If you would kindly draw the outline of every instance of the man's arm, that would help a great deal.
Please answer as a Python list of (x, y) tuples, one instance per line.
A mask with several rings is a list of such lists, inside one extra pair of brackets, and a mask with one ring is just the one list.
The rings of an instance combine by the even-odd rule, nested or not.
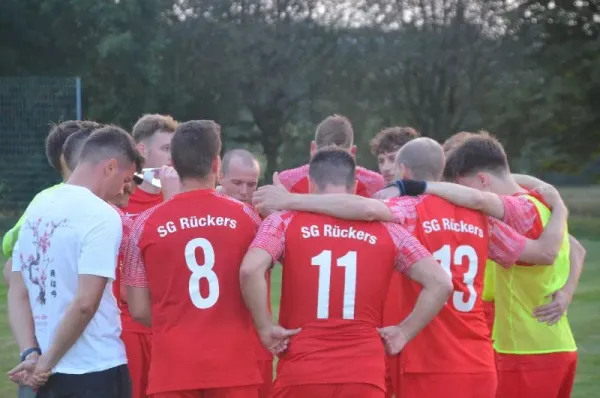
[(88, 232), (84, 235), (78, 262), (78, 283), (75, 297), (65, 312), (56, 329), (51, 343), (47, 351), (40, 358), (38, 365), (39, 369), (50, 371), (79, 338), (95, 314), (97, 310), (109, 279), (114, 280), (116, 271), (118, 250), (122, 235), (122, 226), (118, 215), (111, 208), (110, 212), (102, 212), (96, 219), (97, 223), (91, 226)]
[(432, 320), (443, 307), (453, 290), (453, 285), (450, 277), (433, 257), (427, 257), (415, 263), (407, 274), (409, 278), (423, 286), (413, 310), (408, 317), (399, 324), (407, 337), (410, 340)]
[(262, 209), (277, 210), (290, 210), (314, 212), (324, 214), (343, 219), (373, 221), (373, 220), (386, 221), (392, 221), (392, 214), (387, 205), (379, 200), (366, 198), (350, 194), (325, 194), (321, 195), (301, 194), (296, 194), (290, 193), (281, 186), (276, 186), (273, 185), (260, 187), (253, 195), (253, 205), (263, 213)]
[(535, 177), (527, 175), (519, 174), (512, 174), (512, 176), (516, 183), (521, 186), (528, 189), (533, 189), (547, 184), (547, 183)]
[(12, 268), (12, 258), (9, 258), (6, 262), (3, 269), (3, 277), (6, 284), (9, 285), (10, 283)]
[(48, 350), (44, 353), (40, 359), (40, 365), (44, 369), (50, 370), (54, 367), (64, 355), (75, 343), (79, 338), (93, 317), (97, 310), (107, 283), (109, 278), (92, 275), (79, 275), (78, 280), (78, 286), (74, 300), (69, 306), (58, 325), (51, 344)]
[(8, 313), (11, 330), (21, 353), (30, 348), (38, 346), (35, 336), (34, 322), (30, 304), (28, 292), (20, 270), (11, 272), (10, 277), (10, 283), (8, 291)]
[(571, 302), (576, 289), (583, 269), (583, 264), (585, 260), (586, 252), (585, 248), (573, 237), (569, 235), (570, 245), (570, 269), (567, 281), (563, 287), (551, 295), (552, 299), (550, 303), (546, 304), (535, 309), (533, 315), (541, 322), (545, 322), (552, 325), (559, 321), (568, 308)]
[(245, 256), (240, 269), (240, 284), (243, 298), (245, 303), (253, 318), (256, 329), (260, 331), (273, 325), (273, 321), (265, 299), (268, 295), (268, 292), (265, 274), (271, 266), (273, 262), (273, 258), (269, 252), (259, 247), (251, 247)]
[(475, 210), (478, 210), (488, 215), (502, 220), (504, 216), (504, 204), (500, 196), (490, 192), (485, 192), (457, 184), (445, 182), (427, 182), (425, 193), (438, 196), (456, 205)]
[(151, 299), (149, 287), (143, 255), (139, 247), (139, 242), (147, 217), (148, 213), (143, 213), (137, 217), (125, 242), (123, 249), (123, 260), (121, 278), (121, 286), (126, 286), (126, 291), (125, 295), (129, 311), (133, 318), (138, 322), (149, 327), (151, 324)]

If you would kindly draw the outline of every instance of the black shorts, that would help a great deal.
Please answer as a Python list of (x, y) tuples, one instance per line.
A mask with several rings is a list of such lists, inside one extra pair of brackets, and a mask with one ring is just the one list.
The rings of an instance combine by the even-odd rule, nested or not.
[(37, 393), (37, 398), (131, 398), (131, 382), (128, 370), (127, 365), (122, 365), (117, 367), (102, 371), (78, 375), (64, 374), (57, 373), (51, 376), (46, 384)]

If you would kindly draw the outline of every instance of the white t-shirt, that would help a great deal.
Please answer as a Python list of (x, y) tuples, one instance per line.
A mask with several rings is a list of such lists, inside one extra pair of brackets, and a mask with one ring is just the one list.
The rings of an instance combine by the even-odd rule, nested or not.
[(12, 258), (12, 271), (21, 271), (28, 291), (35, 327), (35, 335), (42, 351), (45, 352), (53, 341), (56, 329), (76, 294), (79, 275), (94, 275), (109, 279), (97, 311), (80, 337), (57, 364), (52, 372), (68, 374), (82, 374), (109, 369), (127, 363), (125, 349), (120, 337), (121, 331), (120, 315), (112, 289), (112, 283), (115, 278), (118, 252), (122, 236), (122, 224), (119, 216), (113, 208), (85, 187), (66, 184), (43, 196), (42, 200), (36, 201), (28, 210)]

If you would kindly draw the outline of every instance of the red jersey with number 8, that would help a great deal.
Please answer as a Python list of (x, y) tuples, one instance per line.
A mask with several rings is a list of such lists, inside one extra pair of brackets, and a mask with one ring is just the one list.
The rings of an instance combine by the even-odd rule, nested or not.
[[(488, 256), (506, 267), (513, 265), (524, 249), (526, 239), (508, 226), (479, 212), (457, 206), (439, 197), (425, 195), (418, 197), (401, 197), (389, 201), (388, 205), (396, 220), (402, 222), (435, 257), (452, 278), (454, 291), (443, 309), (402, 351), (401, 367), (404, 373), (472, 373), (495, 372), (495, 360), (481, 298), (485, 265)], [(403, 293), (402, 310), (403, 318), (410, 313), (422, 287), (408, 279), (402, 282)]]
[(276, 262), (283, 258), (282, 292), (279, 322), (285, 328), (302, 328), (301, 332), (292, 338), (287, 351), (280, 356), (275, 387), (312, 384), (347, 383), (364, 383), (374, 385), (385, 390), (385, 351), (376, 329), (381, 325), (382, 311), (390, 278), (395, 269), (406, 273), (414, 263), (430, 255), (415, 239), (397, 224), (338, 220), (329, 216), (296, 212), (284, 212), (271, 215), (264, 221), (252, 246), (267, 251)]
[(255, 236), (260, 220), (259, 214), (249, 206), (211, 190), (196, 190), (179, 194), (167, 201), (136, 217), (127, 249), (123, 281), (125, 285), (150, 289), (153, 340), (150, 365), (148, 395), (172, 391), (231, 387), (259, 384), (261, 380), (254, 351), (251, 318), (242, 299), (239, 281), (239, 268), (248, 247)]

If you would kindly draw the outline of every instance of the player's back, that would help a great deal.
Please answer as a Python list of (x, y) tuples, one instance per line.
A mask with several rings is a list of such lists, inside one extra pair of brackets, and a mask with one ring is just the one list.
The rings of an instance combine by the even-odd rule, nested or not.
[[(180, 194), (140, 215), (145, 224), (138, 245), (144, 258), (151, 295), (153, 343), (150, 375), (165, 379), (161, 384), (162, 389), (171, 380), (178, 385), (166, 386), (167, 390), (179, 390), (257, 384), (260, 380), (253, 348), (250, 316), (243, 302), (239, 282), (239, 268), (248, 247), (254, 237), (260, 218), (250, 207), (211, 190), (198, 190)], [(181, 369), (190, 374), (185, 381), (168, 374)]]
[[(356, 175), (357, 183), (356, 194), (365, 197), (371, 197), (385, 186), (385, 181), (381, 175), (375, 172), (369, 170), (359, 166), (356, 169)], [(300, 193), (305, 194), (309, 193), (308, 175), (309, 165), (305, 165), (294, 169), (285, 170), (278, 174), (282, 183), (287, 190), (294, 193)]]
[(277, 386), (328, 383), (366, 383), (385, 388), (385, 349), (375, 328), (381, 325), (382, 310), (389, 280), (393, 272), (397, 253), (395, 237), (401, 227), (391, 224), (339, 220), (328, 216), (306, 213), (287, 212), (282, 214), (286, 226), (282, 282), (282, 291), (279, 323), (286, 328), (302, 328), (301, 332), (293, 337), (287, 352), (279, 358)]
[[(481, 299), (485, 263), (488, 256), (488, 218), (479, 212), (456, 206), (438, 197), (432, 196), (419, 197), (415, 207), (417, 219), (414, 234), (452, 277), (454, 292), (442, 310), (429, 325), (408, 344), (403, 351), (402, 366), (404, 372), (431, 373), (474, 373), (494, 371), (494, 357)], [(404, 315), (408, 315), (422, 287), (407, 279), (403, 284), (408, 293), (402, 296), (408, 300), (402, 302)]]

